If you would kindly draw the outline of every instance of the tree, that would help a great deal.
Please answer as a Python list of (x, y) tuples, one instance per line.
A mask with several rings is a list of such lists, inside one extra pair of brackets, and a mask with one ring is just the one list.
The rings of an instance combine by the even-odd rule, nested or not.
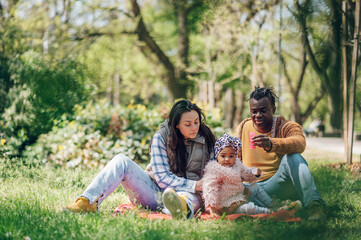
[(14, 16), (15, 8), (19, 1), (8, 1), (6, 6), (3, 5), (2, 1), (0, 1), (0, 115), (9, 104), (9, 100), (7, 95), (14, 84), (14, 80), (11, 73), (11, 66), (16, 66), (19, 56), (27, 49), (23, 43), (23, 34), (21, 30), (17, 25), (17, 22)]
[[(297, 62), (299, 66), (299, 72), (294, 80), (287, 67), (287, 64), (284, 57), (284, 53), (281, 54), (281, 59), (283, 71), (286, 79), (286, 82), (289, 88), (291, 95), (291, 107), (292, 105), (291, 120), (292, 120), (302, 125), (307, 119), (311, 114), (316, 107), (318, 103), (323, 97), (325, 93), (324, 89), (321, 87), (313, 97), (311, 92), (307, 94), (307, 100), (305, 97), (304, 101), (300, 101), (300, 95), (305, 78), (306, 70), (308, 63), (305, 49), (302, 43), (300, 49), (300, 54), (301, 58), (299, 60), (295, 57), (291, 57), (298, 60)], [(308, 102), (307, 106), (303, 112), (301, 108), (301, 103), (306, 101)], [(315, 84), (312, 85), (315, 86)]]
[(270, 51), (274, 37), (273, 32), (263, 28), (266, 21), (272, 21), (273, 6), (277, 5), (278, 1), (253, 2), (255, 1), (237, 2), (223, 1), (213, 8), (210, 15), (201, 23), (202, 37), (198, 38), (197, 45), (205, 46), (196, 54), (197, 58), (196, 64), (191, 71), (199, 73), (198, 81), (199, 91), (199, 99), (210, 108), (218, 107), (224, 110), (225, 126), (232, 128), (239, 124), (243, 118), (246, 96), (255, 85), (262, 85), (273, 82), (272, 73), (266, 74), (267, 71), (271, 72), (269, 63), (274, 57)]
[[(341, 59), (342, 55), (341, 50), (341, 1), (333, 0), (328, 0), (324, 2), (307, 0), (305, 1), (295, 1), (295, 11), (291, 11), (299, 26), (303, 44), (312, 67), (322, 84), (322, 88), (326, 90), (328, 95), (331, 121), (330, 120), (331, 126), (335, 131), (342, 129), (342, 115), (339, 113), (342, 112), (342, 96)], [(322, 24), (322, 29), (318, 29), (316, 24), (319, 20), (328, 25)], [(327, 21), (322, 21), (324, 17)], [(325, 37), (325, 29), (327, 30)]]
[(137, 0), (130, 0), (132, 9), (133, 16), (137, 22), (136, 30), (135, 31), (140, 41), (145, 43), (149, 51), (143, 51), (144, 54), (148, 55), (152, 53), (156, 55), (159, 62), (162, 64), (166, 71), (166, 84), (173, 98), (182, 98), (186, 97), (190, 87), (191, 87), (191, 83), (188, 78), (186, 70), (189, 66), (189, 37), (188, 20), (189, 12), (198, 7), (199, 4), (204, 4), (199, 0), (192, 1), (180, 0), (175, 0), (171, 1), (172, 6), (174, 9), (177, 17), (178, 29), (178, 56), (180, 64), (177, 67), (164, 52), (151, 35), (144, 22)]

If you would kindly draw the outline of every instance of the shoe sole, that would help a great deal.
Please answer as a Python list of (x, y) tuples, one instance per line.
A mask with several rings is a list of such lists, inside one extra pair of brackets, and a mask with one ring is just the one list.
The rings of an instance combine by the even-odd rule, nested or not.
[(186, 217), (185, 212), (184, 214), (182, 210), (183, 208), (183, 203), (179, 196), (173, 191), (169, 189), (166, 189), (163, 194), (162, 196), (162, 200), (164, 205), (169, 211), (171, 214), (173, 219), (186, 219)]

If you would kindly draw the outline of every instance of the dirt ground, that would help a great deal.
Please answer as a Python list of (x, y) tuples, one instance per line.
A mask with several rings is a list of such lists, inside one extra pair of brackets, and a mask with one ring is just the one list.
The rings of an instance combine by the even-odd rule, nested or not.
[[(303, 155), (310, 157), (306, 159), (322, 158), (338, 160), (341, 162), (345, 162), (345, 154), (344, 143), (342, 138), (327, 138), (308, 137), (306, 140), (306, 149)], [(361, 163), (361, 141), (354, 141), (353, 150), (353, 157), (352, 161), (355, 163)]]
[(306, 138), (306, 149), (302, 155), (304, 156), (307, 161), (317, 161), (317, 159), (326, 159), (330, 161), (330, 164), (326, 166), (335, 169), (347, 169), (357, 178), (361, 177), (361, 141), (354, 142), (353, 149), (353, 156), (351, 165), (345, 163), (345, 157), (343, 139), (337, 138)]

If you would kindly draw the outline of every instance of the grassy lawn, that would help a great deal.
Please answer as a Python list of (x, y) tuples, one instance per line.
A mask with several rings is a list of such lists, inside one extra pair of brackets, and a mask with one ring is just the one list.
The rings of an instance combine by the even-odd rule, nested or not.
[(114, 209), (121, 203), (127, 202), (127, 198), (121, 187), (106, 200), (100, 207), (100, 212), (93, 214), (73, 214), (62, 211), (63, 207), (71, 202), (82, 192), (98, 171), (82, 170), (66, 170), (43, 167), (35, 168), (23, 163), (5, 163), (2, 159), (0, 165), (0, 239), (161, 239), (361, 239), (361, 177), (351, 175), (348, 171), (332, 169), (326, 166), (341, 159), (320, 158), (312, 155), (306, 156), (320, 193), (327, 203), (328, 219), (327, 223), (317, 223), (305, 221), (293, 223), (275, 222), (267, 220), (259, 220), (241, 219), (234, 221), (212, 221), (186, 220), (182, 221), (162, 220), (149, 220), (138, 217), (135, 213), (130, 213), (120, 216), (113, 216)]

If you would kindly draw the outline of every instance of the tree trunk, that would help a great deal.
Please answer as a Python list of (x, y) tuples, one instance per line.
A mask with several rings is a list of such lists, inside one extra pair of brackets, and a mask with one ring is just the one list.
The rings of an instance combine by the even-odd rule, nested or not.
[(306, 23), (306, 16), (308, 5), (311, 1), (306, 1), (304, 5), (300, 5), (299, 1), (296, 1), (296, 7), (297, 9), (296, 18), (300, 26), (302, 41), (303, 44), (306, 49), (309, 59), (314, 70), (320, 79), (322, 84), (322, 88), (326, 89), (329, 99), (331, 123), (331, 127), (336, 131), (342, 129), (342, 106), (342, 98), (341, 55), (341, 10), (340, 12), (341, 6), (337, 6), (337, 2), (333, 0), (331, 2), (330, 14), (332, 18), (332, 32), (327, 40), (325, 40), (325, 56), (323, 57), (324, 61), (318, 61), (316, 58), (308, 38), (309, 33), (307, 24)]
[(224, 98), (224, 104), (225, 102), (224, 108), (225, 126), (225, 127), (230, 128), (232, 127), (233, 114), (234, 106), (233, 108), (234, 103), (233, 96), (233, 91), (231, 88), (227, 88)]
[(258, 82), (259, 84), (258, 78), (257, 65), (257, 61), (256, 57), (257, 57), (255, 53), (251, 53), (252, 69), (252, 78), (251, 82), (252, 88), (257, 85)]
[(187, 20), (187, 16), (186, 1), (184, 0), (179, 0), (175, 2), (177, 12), (178, 26), (178, 34), (179, 46), (178, 53), (181, 63), (181, 65), (178, 70), (179, 72), (179, 78), (185, 81), (187, 77), (186, 70), (189, 64), (188, 60), (189, 50), (189, 40), (188, 33)]
[(280, 57), (285, 77), (292, 96), (292, 112), (290, 117), (292, 121), (298, 122), (301, 126), (305, 122), (317, 105), (324, 95), (324, 91), (322, 87), (314, 97), (310, 100), (306, 109), (304, 112), (302, 112), (299, 103), (299, 97), (301, 90), (304, 77), (308, 63), (306, 57), (306, 52), (303, 44), (302, 43), (300, 48), (301, 52), (301, 57), (299, 67), (300, 65), (300, 71), (297, 78), (296, 83), (296, 87), (294, 87), (293, 81), (287, 69), (286, 63), (284, 58), (281, 53)]
[(348, 134), (347, 132), (348, 137), (347, 142), (348, 140), (347, 159), (347, 163), (351, 164), (352, 162), (353, 141), (354, 127), (355, 104), (356, 87), (357, 73), (357, 65), (359, 46), (360, 36), (359, 38), (360, 32), (360, 0), (357, 0), (355, 10), (355, 25), (353, 42), (352, 63), (352, 68), (350, 82), (349, 104), (348, 121), (348, 128), (347, 126)]
[(112, 93), (111, 80), (108, 81), (109, 83), (106, 90), (106, 97), (109, 104), (112, 103)]
[(234, 100), (236, 104), (235, 109), (233, 121), (233, 125), (232, 127), (235, 131), (235, 129), (238, 125), (243, 119), (243, 113), (244, 109), (245, 97), (246, 96), (243, 92), (239, 91), (239, 95), (238, 96), (236, 95)]
[[(342, 4), (342, 9), (343, 13), (342, 17), (342, 21), (343, 43), (342, 48), (343, 70), (343, 137), (344, 143), (345, 153), (347, 153), (348, 147), (348, 141), (347, 137), (348, 127), (348, 97), (347, 99), (348, 93), (348, 72), (347, 49), (346, 42), (348, 41), (347, 28), (346, 14), (347, 10), (347, 2), (343, 1)], [(347, 162), (347, 154), (345, 154), (345, 162)]]
[(120, 78), (119, 70), (117, 70), (115, 75), (114, 78), (114, 83), (113, 100), (113, 106), (118, 106), (120, 102), (120, 86), (121, 76)]
[(214, 84), (211, 78), (208, 82), (208, 99), (209, 107), (211, 110), (214, 109), (215, 105), (214, 96)]
[[(159, 61), (164, 67), (166, 71), (166, 85), (171, 95), (172, 100), (179, 98), (185, 98), (187, 92), (188, 86), (185, 81), (181, 81), (179, 77), (176, 74), (176, 70), (173, 64), (150, 35), (144, 23), (140, 10), (140, 8), (136, 0), (130, 0), (132, 6), (132, 10), (134, 17), (137, 21), (137, 26), (135, 31), (138, 36), (139, 41), (144, 42), (151, 51), (152, 53), (156, 55)], [(145, 53), (148, 54), (148, 52)]]

